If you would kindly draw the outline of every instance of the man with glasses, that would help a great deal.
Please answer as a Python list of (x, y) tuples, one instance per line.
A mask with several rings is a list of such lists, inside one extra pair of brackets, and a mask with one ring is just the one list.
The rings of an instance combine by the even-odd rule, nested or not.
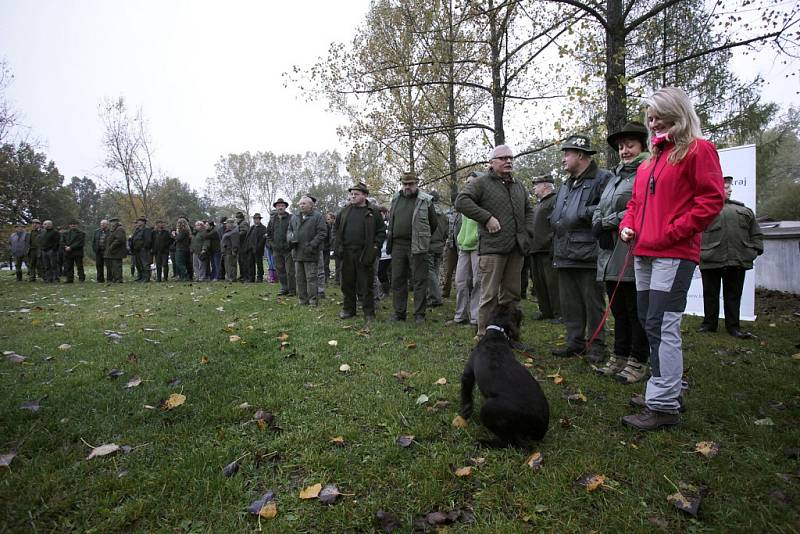
[(524, 257), (528, 253), (529, 241), (533, 233), (533, 213), (525, 186), (512, 176), (513, 164), (513, 152), (507, 145), (499, 145), (490, 152), (489, 171), (468, 182), (456, 199), (456, 207), (463, 215), (479, 223), (479, 269), (481, 276), (481, 295), (478, 316), (478, 336), (482, 338), (486, 329), (488, 316), (497, 304), (519, 303), (521, 290), (521, 273)]

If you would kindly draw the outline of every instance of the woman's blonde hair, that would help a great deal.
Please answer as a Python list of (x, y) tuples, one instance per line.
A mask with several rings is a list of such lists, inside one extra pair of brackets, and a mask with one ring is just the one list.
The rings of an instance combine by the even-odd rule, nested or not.
[[(676, 87), (663, 87), (646, 100), (647, 109), (664, 121), (673, 123), (668, 132), (671, 140), (675, 146), (668, 159), (670, 163), (675, 164), (681, 161), (688, 153), (694, 140), (702, 137), (699, 118), (688, 96), (684, 90)], [(652, 159), (660, 154), (660, 147), (654, 146), (652, 135), (648, 143)]]

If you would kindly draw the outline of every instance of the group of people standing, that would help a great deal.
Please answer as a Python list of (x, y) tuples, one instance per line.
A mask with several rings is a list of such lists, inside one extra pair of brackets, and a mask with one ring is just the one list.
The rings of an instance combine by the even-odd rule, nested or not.
[[(706, 315), (701, 331), (716, 331), (721, 279), (725, 288), (726, 328), (736, 338), (750, 336), (739, 328), (738, 318), (744, 273), (763, 250), (760, 231), (751, 210), (730, 198), (730, 177), (723, 178), (715, 146), (702, 138), (699, 119), (685, 91), (667, 86), (647, 99), (647, 125), (632, 121), (606, 138), (609, 145), (619, 152), (620, 162), (613, 170), (601, 170), (592, 156), (596, 153), (587, 135), (571, 134), (561, 146), (563, 168), (569, 176), (557, 190), (551, 175), (539, 176), (531, 183), (537, 203), (531, 204), (529, 188), (513, 176), (514, 153), (504, 144), (492, 149), (486, 173), (471, 173), (455, 200), (450, 218), (437, 204), (438, 196), (420, 190), (418, 175), (405, 172), (387, 210), (370, 201), (368, 185), (360, 181), (348, 189), (348, 204), (337, 213), (320, 214), (312, 195), (301, 197), (295, 213), (288, 213), (288, 202), (278, 198), (266, 228), (257, 212), (249, 225), (241, 212), (219, 222), (197, 221), (192, 229), (184, 217), (171, 230), (160, 220), (153, 229), (141, 217), (129, 239), (116, 218), (102, 221), (91, 242), (98, 262), (98, 281), (104, 281), (104, 265), (109, 282), (122, 282), (122, 259), (130, 253), (138, 281), (149, 282), (151, 261), (156, 263), (156, 282), (168, 279), (170, 259), (179, 280), (263, 281), (265, 254), (283, 295), (296, 296), (301, 305), (316, 306), (330, 274), (331, 251), (336, 259), (336, 275), (343, 294), (340, 319), (355, 317), (359, 304), (366, 321), (376, 319), (375, 291), (382, 292), (376, 276), (381, 261), (391, 265), (392, 321), (407, 320), (409, 291), (413, 294), (412, 314), (416, 323), (424, 323), (428, 306), (441, 305), (440, 267), (445, 250), (455, 272), (456, 304), (452, 324), (473, 325), (479, 338), (487, 332), (489, 315), (496, 305), (521, 301), (523, 265), (529, 270), (540, 309), (535, 318), (564, 324), (566, 344), (552, 351), (556, 357), (585, 357), (599, 374), (630, 385), (648, 379), (645, 395), (631, 401), (643, 411), (622, 419), (624, 423), (646, 431), (679, 422), (683, 367), (680, 325), (693, 272), (699, 262), (706, 293)], [(73, 281), (72, 266), (76, 265), (80, 281), (85, 278), (82, 261), (85, 236), (75, 222), (60, 236), (50, 221), (34, 222), (34, 230), (12, 236), (11, 248), (15, 258), (27, 255), (31, 279), (36, 277), (38, 262), (43, 263), (48, 283), (56, 280), (56, 255), (63, 251), (67, 282)], [(613, 353), (607, 355), (604, 320), (607, 300), (615, 320)]]

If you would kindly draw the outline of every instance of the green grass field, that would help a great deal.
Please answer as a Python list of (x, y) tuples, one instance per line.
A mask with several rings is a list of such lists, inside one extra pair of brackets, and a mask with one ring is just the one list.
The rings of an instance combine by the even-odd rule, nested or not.
[[(339, 290), (331, 286), (321, 307), (309, 308), (278, 298), (276, 284), (100, 284), (50, 285), (13, 282), (13, 274), (0, 275), (0, 348), (26, 357), (20, 364), (7, 354), (0, 362), (0, 455), (16, 453), (8, 467), (0, 467), (0, 532), (128, 531), (197, 532), (366, 532), (383, 530), (375, 515), (380, 509), (396, 518), (402, 533), (423, 528), (431, 512), (450, 513), (450, 526), (426, 526), (457, 532), (797, 532), (800, 528), (800, 365), (798, 301), (784, 296), (758, 296), (756, 340), (740, 341), (723, 334), (696, 334), (699, 318), (684, 319), (688, 411), (677, 429), (644, 434), (621, 426), (620, 417), (633, 411), (626, 403), (642, 386), (624, 386), (595, 375), (584, 361), (556, 359), (548, 351), (562, 341), (562, 327), (526, 320), (522, 340), (538, 349), (530, 358), (519, 355), (543, 385), (551, 405), (551, 428), (546, 438), (533, 449), (493, 449), (480, 444), (491, 436), (474, 418), (465, 430), (450, 426), (458, 408), (460, 372), (473, 342), (471, 329), (443, 325), (452, 316), (453, 300), (429, 313), (426, 325), (389, 323), (386, 303), (368, 332), (360, 319), (339, 320)], [(678, 509), (666, 498), (690, 484), (703, 496), (696, 518)], [(300, 490), (317, 483), (336, 484), (342, 496), (332, 505), (299, 498)], [(248, 505), (269, 490), (274, 491), (277, 516), (268, 520), (247, 512)], [(87, 460), (92, 447), (112, 443), (132, 449)], [(719, 455), (709, 459), (693, 451), (700, 440), (719, 443)], [(575, 482), (586, 475), (603, 475), (606, 481), (593, 492)], [(161, 402), (175, 392), (185, 396), (185, 403), (170, 410), (158, 409)], [(542, 453), (541, 468), (533, 469), (524, 463), (532, 452)], [(239, 458), (239, 470), (228, 478), (222, 468)], [(272, 413), (273, 420), (254, 421), (257, 409)], [(396, 439), (413, 434), (411, 447), (398, 446)], [(469, 476), (456, 477), (455, 468), (474, 466)], [(537, 309), (533, 300), (522, 305), (527, 318)], [(565, 400), (572, 393), (584, 393), (587, 402)], [(39, 411), (19, 407), (29, 401), (38, 401)], [(558, 373), (565, 379), (559, 386), (546, 376)], [(413, 374), (403, 380), (392, 375), (402, 370)], [(143, 381), (137, 387), (124, 387), (137, 376)], [(105, 331), (120, 333), (116, 343)], [(112, 369), (125, 373), (111, 379)]]

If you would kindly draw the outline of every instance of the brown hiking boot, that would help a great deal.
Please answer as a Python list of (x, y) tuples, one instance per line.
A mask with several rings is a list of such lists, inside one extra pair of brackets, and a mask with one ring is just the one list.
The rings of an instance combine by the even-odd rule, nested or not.
[(649, 369), (647, 364), (638, 362), (635, 358), (629, 357), (623, 369), (622, 369), (612, 377), (617, 381), (626, 384), (632, 384), (640, 382), (647, 379), (649, 376)]
[(613, 354), (604, 365), (600, 367), (593, 366), (594, 371), (599, 374), (605, 376), (613, 376), (622, 371), (624, 367), (626, 362), (621, 358)]
[[(643, 395), (638, 394), (631, 397), (629, 403), (632, 406), (637, 408), (646, 409), (647, 407), (645, 399)], [(682, 413), (686, 411), (684, 400), (682, 394), (678, 398), (679, 407), (678, 410)]]
[(646, 431), (656, 430), (663, 427), (676, 425), (680, 423), (680, 418), (679, 414), (674, 414), (665, 412), (653, 411), (646, 408), (640, 413), (635, 415), (630, 415), (622, 417), (622, 424), (633, 427), (639, 430)]

